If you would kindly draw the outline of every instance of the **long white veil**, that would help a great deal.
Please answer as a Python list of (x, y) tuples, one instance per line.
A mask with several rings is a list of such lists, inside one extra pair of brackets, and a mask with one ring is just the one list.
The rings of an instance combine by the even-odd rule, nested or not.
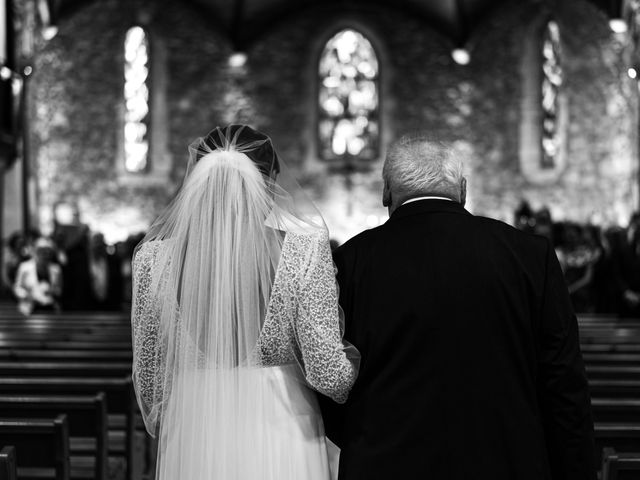
[[(262, 398), (270, 392), (256, 365), (256, 350), (287, 231), (328, 236), (324, 222), (276, 154), (269, 138), (246, 126), (232, 125), (224, 129), (218, 128), (189, 145), (190, 158), (183, 186), (172, 203), (153, 225), (137, 249), (134, 257), (152, 256), (148, 274), (147, 296), (158, 322), (140, 326), (145, 332), (133, 340), (139, 342), (134, 357), (134, 379), (139, 402), (148, 431), (159, 435), (159, 447), (163, 453), (177, 459), (159, 467), (158, 478), (204, 478), (202, 470), (213, 464), (225, 480), (239, 478), (239, 462), (244, 472), (264, 470), (265, 464), (279, 455), (269, 450), (269, 438), (259, 439), (255, 451), (247, 450), (246, 439), (256, 435), (272, 435), (268, 430), (255, 430), (263, 418), (269, 418), (269, 402)], [(144, 364), (153, 366), (154, 380), (146, 379), (147, 392), (139, 387), (150, 370)], [(146, 301), (138, 297), (134, 302)]]

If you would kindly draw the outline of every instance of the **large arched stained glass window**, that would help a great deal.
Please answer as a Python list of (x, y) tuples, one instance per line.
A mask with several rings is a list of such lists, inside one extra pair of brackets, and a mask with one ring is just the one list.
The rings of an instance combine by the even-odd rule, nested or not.
[(366, 160), (376, 159), (379, 152), (379, 69), (377, 57), (371, 44), (361, 33), (347, 28), (333, 36), (326, 44), (319, 63), (319, 152), (322, 159), (333, 160), (351, 156)]
[(125, 82), (124, 87), (125, 109), (124, 138), (125, 171), (136, 173), (143, 172), (147, 169), (149, 152), (149, 89), (148, 85), (149, 71), (149, 47), (147, 35), (144, 29), (138, 26), (134, 26), (128, 30), (125, 41)]
[(549, 20), (544, 31), (542, 47), (542, 66), (543, 70), (542, 79), (542, 151), (541, 168), (555, 168), (560, 147), (559, 124), (559, 110), (560, 106), (559, 95), (563, 80), (560, 51), (560, 34), (558, 24)]

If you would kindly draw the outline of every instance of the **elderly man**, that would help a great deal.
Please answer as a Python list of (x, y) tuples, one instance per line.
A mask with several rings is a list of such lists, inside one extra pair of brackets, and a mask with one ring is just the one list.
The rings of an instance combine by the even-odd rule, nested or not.
[(341, 302), (346, 318), (346, 338), (360, 349), (362, 356), (360, 375), (345, 406), (322, 403), (327, 432), (342, 449), (338, 478), (345, 480), (407, 479), (460, 480), (592, 480), (596, 478), (593, 433), (588, 387), (580, 351), (577, 324), (554, 250), (547, 238), (526, 234), (496, 220), (474, 216), (465, 210), (466, 184), (460, 160), (448, 146), (419, 137), (403, 138), (391, 146), (383, 170), (384, 185), (383, 204), (389, 208), (390, 220), (380, 227), (359, 234), (335, 251)]

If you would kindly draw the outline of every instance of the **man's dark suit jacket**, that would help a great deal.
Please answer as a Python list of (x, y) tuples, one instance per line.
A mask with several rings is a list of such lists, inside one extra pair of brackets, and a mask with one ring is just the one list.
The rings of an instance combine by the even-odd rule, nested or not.
[(589, 393), (579, 345), (577, 323), (554, 250), (546, 239), (520, 232), (501, 222), (471, 215), (460, 204), (443, 200), (420, 200), (400, 206), (383, 226), (361, 233), (335, 251), (341, 302), (346, 318), (346, 339), (356, 345), (362, 354), (360, 374), (345, 406), (321, 400), (327, 433), (341, 448), (340, 480), (410, 479), (459, 480), (587, 480), (596, 479), (593, 434)]

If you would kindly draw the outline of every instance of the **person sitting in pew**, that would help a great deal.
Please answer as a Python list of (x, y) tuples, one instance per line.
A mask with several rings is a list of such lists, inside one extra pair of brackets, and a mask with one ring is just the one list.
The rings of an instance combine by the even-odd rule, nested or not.
[(60, 266), (55, 261), (55, 248), (52, 242), (41, 237), (35, 243), (33, 257), (24, 261), (19, 265), (13, 289), (14, 294), (18, 300), (18, 310), (26, 316), (38, 311), (51, 311), (56, 312), (60, 311), (59, 298), (62, 292), (62, 274)]

